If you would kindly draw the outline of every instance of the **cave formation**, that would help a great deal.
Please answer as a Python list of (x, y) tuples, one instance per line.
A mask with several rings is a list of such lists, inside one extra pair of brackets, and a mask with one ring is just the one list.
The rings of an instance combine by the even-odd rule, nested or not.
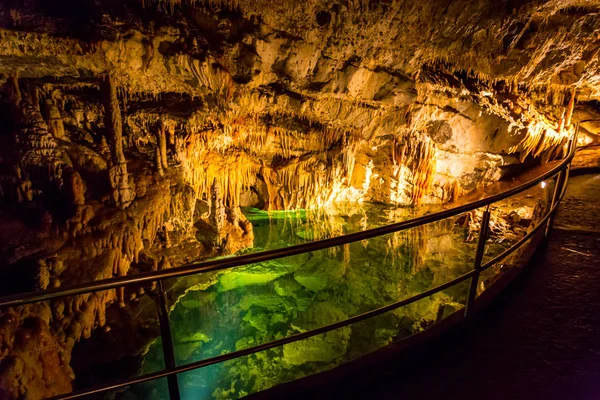
[[(527, 170), (562, 158), (577, 121), (600, 115), (599, 1), (572, 0), (336, 1), (192, 0), (1, 0), (0, 7), (0, 285), (3, 296), (161, 269), (234, 253), (253, 246), (253, 227), (240, 207), (274, 211), (322, 208), (338, 202), (379, 203), (395, 207), (445, 205)], [(0, 393), (8, 399), (38, 399), (71, 391), (76, 375), (70, 360), (75, 345), (119, 327), (107, 324), (107, 313), (129, 316), (131, 305), (149, 302), (150, 287), (132, 287), (0, 310)], [(160, 333), (155, 325), (133, 335), (113, 353), (139, 352)], [(584, 125), (578, 144), (596, 144), (600, 125)], [(574, 159), (577, 166), (598, 166), (599, 156), (592, 147)], [(172, 296), (182, 295), (192, 285), (208, 286), (213, 276), (186, 284), (172, 282)], [(122, 322), (138, 331), (142, 322)]]

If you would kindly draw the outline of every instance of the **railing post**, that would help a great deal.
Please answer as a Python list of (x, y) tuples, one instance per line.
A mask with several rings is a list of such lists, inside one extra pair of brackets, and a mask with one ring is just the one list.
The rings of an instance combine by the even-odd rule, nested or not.
[[(558, 173), (556, 180), (553, 194), (550, 205), (550, 210), (552, 210), (562, 194), (564, 183), (565, 170), (563, 170)], [(547, 221), (544, 236), (547, 238), (553, 224), (554, 216), (553, 214)]]
[[(557, 175), (556, 182), (551, 204), (550, 205), (550, 210), (554, 209), (554, 206), (560, 199), (564, 194), (566, 187), (568, 183), (571, 164), (569, 163)], [(576, 138), (577, 138), (581, 122), (586, 122), (584, 121), (580, 121), (577, 126), (575, 135), (569, 139), (568, 146), (568, 156), (576, 150)], [(547, 237), (553, 225), (555, 214), (554, 214), (549, 217), (545, 231), (544, 237)]]
[(490, 213), (489, 208), (484, 211), (482, 218), (478, 241), (474, 265), (474, 270), (475, 272), (472, 278), (464, 315), (466, 319), (471, 312), (475, 300), (482, 262), (485, 250), (485, 246), (489, 229)]
[[(161, 334), (163, 355), (165, 364), (167, 370), (171, 370), (175, 368), (175, 360), (173, 342), (167, 307), (166, 295), (163, 289), (162, 282), (159, 280), (157, 285), (158, 291), (157, 295), (159, 322)], [(179, 388), (177, 375), (175, 374), (167, 376), (170, 400), (180, 400)]]
[(564, 173), (563, 181), (563, 185), (562, 189), (560, 193), (559, 199), (563, 199), (562, 198), (564, 195), (568, 186), (568, 182), (570, 178), (570, 176), (571, 164), (567, 165), (565, 170)]

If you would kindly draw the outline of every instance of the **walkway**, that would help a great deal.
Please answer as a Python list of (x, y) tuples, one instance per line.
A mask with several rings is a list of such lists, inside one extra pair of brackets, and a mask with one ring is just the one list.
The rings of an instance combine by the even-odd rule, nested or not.
[(362, 371), (325, 385), (285, 393), (285, 398), (336, 399), (356, 398), (367, 399), (447, 400), (492, 399), (537, 399), (600, 400), (600, 261), (600, 175), (586, 175), (571, 179), (567, 193), (559, 212), (547, 251), (533, 260), (535, 266), (515, 282), (468, 328), (452, 332), (436, 342), (429, 344), (427, 350), (415, 356), (396, 356), (368, 372)]

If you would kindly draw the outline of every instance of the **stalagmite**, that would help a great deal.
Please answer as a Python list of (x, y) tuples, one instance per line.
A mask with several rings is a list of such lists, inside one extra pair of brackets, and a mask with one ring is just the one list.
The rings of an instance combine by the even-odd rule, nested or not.
[[(216, 230), (219, 235), (222, 232), (226, 217), (225, 212), (225, 208), (223, 204), (223, 200), (221, 196), (221, 188), (219, 184), (215, 178), (211, 189), (212, 193), (211, 195), (210, 212), (210, 218), (211, 224)], [(221, 239), (219, 236), (219, 240)]]
[(52, 100), (49, 98), (46, 102), (46, 108), (48, 116), (48, 122), (49, 130), (55, 138), (60, 139), (68, 140), (68, 137), (66, 137), (64, 127), (63, 121), (58, 108)]
[(155, 164), (157, 168), (157, 171), (161, 177), (162, 176), (164, 175), (163, 165), (160, 148), (158, 145), (155, 149)]
[(73, 205), (85, 205), (85, 185), (80, 175), (77, 171), (73, 171), (68, 174), (68, 184), (70, 200)]
[(135, 198), (135, 190), (130, 182), (130, 178), (127, 169), (127, 164), (123, 150), (122, 122), (120, 109), (117, 94), (117, 90), (113, 76), (109, 73), (101, 80), (101, 86), (102, 98), (105, 112), (104, 117), (105, 128), (110, 137), (111, 157), (112, 165), (109, 170), (109, 176), (110, 182), (113, 192), (113, 199), (116, 205), (122, 208), (126, 208)]

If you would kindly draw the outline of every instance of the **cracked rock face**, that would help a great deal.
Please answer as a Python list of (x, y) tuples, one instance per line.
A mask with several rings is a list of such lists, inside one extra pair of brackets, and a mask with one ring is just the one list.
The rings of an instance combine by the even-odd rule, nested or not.
[[(320, 207), (336, 201), (377, 202), (401, 206), (447, 203), (528, 166), (555, 160), (563, 156), (577, 121), (599, 115), (599, 2), (578, 0), (518, 1), (461, 0), (439, 1), (228, 1), (128, 0), (124, 2), (53, 0), (41, 2), (4, 1), (0, 6), (0, 266), (2, 293), (50, 288), (164, 268), (235, 251), (252, 245), (252, 227), (239, 210), (240, 205), (273, 210)], [(69, 391), (73, 375), (68, 363), (73, 345), (106, 325), (106, 310), (144, 299), (144, 288), (135, 287), (64, 299), (50, 304), (0, 310), (0, 393), (8, 398), (40, 398)], [(599, 125), (585, 124), (579, 144), (596, 144)], [(600, 159), (591, 149), (579, 156), (581, 166), (594, 165)], [(22, 337), (43, 341), (44, 347), (32, 349)], [(42, 364), (62, 373), (51, 377), (38, 369)]]

